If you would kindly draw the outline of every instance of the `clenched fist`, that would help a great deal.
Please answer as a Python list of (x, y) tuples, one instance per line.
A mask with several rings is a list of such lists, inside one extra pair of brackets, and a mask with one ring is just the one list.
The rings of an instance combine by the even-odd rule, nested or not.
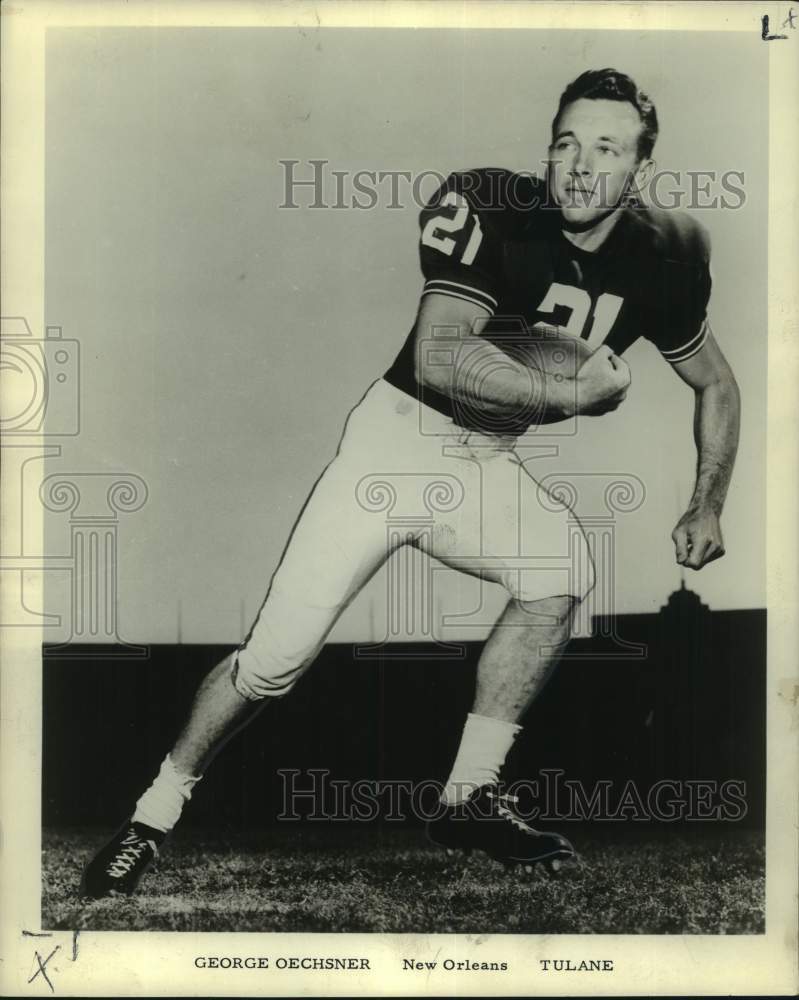
[(611, 349), (602, 345), (581, 366), (576, 375), (576, 413), (587, 415), (600, 415), (616, 409), (626, 397), (627, 390), (631, 382), (630, 368), (625, 361), (613, 353)]
[(715, 511), (707, 507), (691, 507), (682, 517), (672, 533), (677, 563), (697, 571), (708, 563), (723, 556), (725, 551), (718, 515)]

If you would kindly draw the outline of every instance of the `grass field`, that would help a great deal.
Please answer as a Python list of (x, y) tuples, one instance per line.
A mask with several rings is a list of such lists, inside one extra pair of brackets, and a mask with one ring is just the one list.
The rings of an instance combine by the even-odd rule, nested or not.
[(43, 836), (42, 928), (113, 930), (449, 933), (658, 933), (735, 934), (764, 932), (764, 850), (762, 835), (740, 831), (636, 831), (622, 835), (607, 830), (571, 832), (582, 861), (553, 877), (539, 870), (528, 877), (479, 855), (454, 860), (426, 843), (423, 832), (304, 828), (228, 834), (187, 829), (177, 831), (133, 898), (80, 902), (75, 895), (83, 865), (111, 831), (47, 830)]

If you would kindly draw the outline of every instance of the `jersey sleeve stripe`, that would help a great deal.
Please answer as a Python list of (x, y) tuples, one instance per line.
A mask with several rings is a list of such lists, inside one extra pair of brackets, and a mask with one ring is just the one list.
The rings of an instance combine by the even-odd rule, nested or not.
[(473, 297), (463, 294), (458, 293), (453, 290), (434, 289), (426, 288), (422, 291), (422, 296), (432, 293), (440, 294), (472, 303), (486, 309), (490, 315), (494, 316), (494, 310), (488, 306), (485, 302)]
[(486, 309), (493, 314), (497, 306), (497, 300), (487, 293), (473, 287), (442, 279), (430, 279), (425, 282), (423, 295), (433, 292), (467, 300), (479, 305)]
[(698, 333), (693, 338), (680, 348), (667, 351), (661, 351), (664, 358), (672, 364), (684, 361), (696, 354), (703, 347), (708, 335), (709, 329), (709, 325), (705, 319)]

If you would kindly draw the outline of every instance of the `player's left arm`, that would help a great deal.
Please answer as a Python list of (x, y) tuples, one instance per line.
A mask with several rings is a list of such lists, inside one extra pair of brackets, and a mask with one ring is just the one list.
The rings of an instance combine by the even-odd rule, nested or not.
[(686, 360), (672, 363), (673, 369), (695, 392), (694, 436), (697, 452), (696, 482), (690, 504), (672, 532), (677, 563), (696, 570), (725, 554), (720, 519), (732, 472), (738, 445), (740, 417), (740, 394), (733, 372), (712, 334), (708, 333), (701, 350)]

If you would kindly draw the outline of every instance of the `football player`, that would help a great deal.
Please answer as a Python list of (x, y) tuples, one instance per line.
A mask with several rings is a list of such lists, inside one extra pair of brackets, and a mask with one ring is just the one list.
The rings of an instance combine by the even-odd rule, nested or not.
[[(203, 680), (184, 728), (127, 822), (88, 865), (80, 891), (90, 897), (132, 893), (216, 752), (264, 705), (287, 694), (316, 655), (340, 613), (398, 544), (414, 544), (453, 567), (500, 584), (508, 593), (508, 603), (486, 642), (479, 661), (475, 697), (442, 798), (441, 814), (427, 828), (433, 842), (449, 848), (479, 848), (504, 862), (527, 864), (570, 857), (574, 849), (560, 834), (535, 830), (522, 820), (500, 784), (501, 769), (527, 709), (559, 659), (570, 634), (576, 607), (593, 587), (593, 561), (583, 534), (568, 547), (570, 512), (552, 498), (542, 506), (537, 485), (514, 453), (514, 440), (531, 425), (612, 411), (623, 402), (631, 377), (621, 355), (638, 337), (646, 337), (695, 393), (696, 480), (691, 502), (673, 532), (677, 563), (696, 570), (724, 554), (720, 518), (737, 447), (740, 402), (735, 380), (711, 332), (706, 313), (711, 286), (708, 237), (698, 223), (680, 212), (648, 209), (639, 197), (654, 171), (652, 154), (658, 130), (655, 106), (626, 74), (608, 69), (585, 72), (565, 89), (554, 117), (546, 181), (493, 168), (452, 174), (421, 215), (420, 256), (425, 280), (415, 324), (395, 361), (349, 414), (336, 455), (317, 481), (296, 523), (256, 620), (244, 642)], [(418, 509), (420, 488), (432, 522), (391, 541), (382, 512), (402, 503)], [(576, 367), (565, 375), (550, 363), (547, 330), (584, 347)], [(559, 571), (535, 557), (553, 549), (572, 557)]]

